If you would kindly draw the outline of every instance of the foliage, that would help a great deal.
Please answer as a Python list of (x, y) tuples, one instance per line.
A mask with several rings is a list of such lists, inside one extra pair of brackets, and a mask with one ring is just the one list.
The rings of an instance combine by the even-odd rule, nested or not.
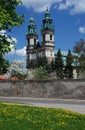
[[(18, 15), (16, 7), (22, 2), (19, 0), (0, 0), (0, 32), (3, 31), (9, 31), (7, 32), (11, 31), (14, 26), (20, 26), (22, 24), (23, 20), (23, 15), (21, 16)], [(4, 34), (0, 34), (0, 61), (2, 57), (3, 60), (2, 63), (5, 67), (4, 62), (5, 62), (4, 55), (10, 51), (11, 51), (10, 45), (14, 44), (14, 42), (10, 35)], [(1, 65), (0, 67), (1, 69)]]
[(40, 67), (35, 69), (34, 70), (34, 74), (33, 72), (34, 76), (34, 79), (40, 80), (41, 79), (47, 79), (48, 77), (47, 71), (46, 71), (45, 67)]
[(55, 70), (55, 62), (52, 60), (50, 64), (45, 65), (45, 67), (48, 73), (49, 74), (53, 73)]
[(0, 57), (0, 74), (3, 74), (1, 73), (5, 74), (6, 73), (9, 66), (9, 62), (6, 60), (2, 58), (4, 57)]
[(53, 108), (44, 108), (29, 106), (22, 105), (16, 104), (12, 104), (8, 103), (8, 104), (5, 103), (1, 104), (0, 102), (0, 130), (85, 130), (85, 115), (81, 114), (80, 114), (66, 110)]
[(25, 61), (23, 60), (14, 60), (8, 70), (7, 74), (6, 74), (8, 78), (14, 77), (14, 76), (18, 78), (19, 79), (25, 79), (28, 75), (27, 69), (25, 69)]
[(57, 76), (57, 77), (62, 79), (63, 78), (64, 78), (63, 72), (64, 66), (62, 57), (60, 49), (59, 49), (55, 58), (55, 68)]
[(28, 59), (27, 60), (27, 67), (28, 69), (32, 69), (40, 67), (43, 67), (47, 65), (47, 60), (45, 56), (41, 57), (37, 57), (37, 60), (36, 61), (32, 61)]
[(45, 67), (48, 74), (50, 74), (53, 70), (51, 66), (51, 64), (47, 64)]
[(85, 71), (79, 71), (78, 78), (83, 79), (85, 79)]
[(83, 71), (85, 74), (85, 43), (84, 39), (80, 39), (80, 41), (76, 43), (76, 44), (73, 49), (73, 51), (79, 55), (78, 58), (78, 64), (79, 62), (78, 66), (78, 70), (79, 72), (77, 73), (82, 73), (79, 75), (83, 74)]
[[(0, 1), (0, 31), (3, 30), (11, 31), (11, 29), (15, 26), (20, 26), (22, 24), (23, 20), (23, 14), (22, 16), (18, 16), (18, 14), (16, 8), (21, 2), (20, 0), (3, 0), (5, 1), (1, 0)], [(0, 52), (2, 55), (10, 51), (10, 44), (13, 44), (14, 42), (11, 37), (11, 36), (4, 35), (0, 35)], [(10, 40), (11, 41), (8, 40), (9, 38)]]
[[(11, 51), (11, 49), (10, 45), (14, 44), (16, 42), (9, 36), (8, 36), (4, 33), (5, 34), (0, 34), (0, 56), (2, 56), (2, 57), (7, 53)], [(15, 50), (15, 47), (14, 48)]]
[(27, 60), (27, 67), (26, 65), (27, 69), (32, 69), (37, 65), (34, 65), (34, 63), (28, 59)]
[(42, 67), (47, 65), (47, 60), (45, 56), (41, 57), (38, 57), (37, 60), (37, 67), (43, 66)]
[(0, 30), (3, 30), (1, 29), (6, 30), (7, 30), (11, 31), (12, 27), (16, 26), (20, 26), (22, 24), (23, 20), (23, 14), (22, 16), (18, 16), (16, 8), (21, 2), (20, 0), (0, 0)]
[(73, 62), (73, 58), (70, 50), (69, 49), (66, 59), (65, 74), (66, 78), (73, 78), (73, 64), (72, 66)]
[(53, 59), (50, 64), (52, 72), (56, 71), (55, 70), (55, 63)]

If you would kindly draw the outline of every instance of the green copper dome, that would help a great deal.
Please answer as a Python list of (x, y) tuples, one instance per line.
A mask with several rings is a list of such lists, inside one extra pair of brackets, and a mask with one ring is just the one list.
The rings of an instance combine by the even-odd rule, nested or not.
[(50, 15), (50, 13), (47, 7), (45, 14), (44, 13), (44, 17), (42, 23), (43, 23), (42, 28), (42, 29), (47, 30), (53, 30), (54, 32), (54, 28), (52, 19)]
[(37, 34), (35, 20), (34, 22), (34, 18), (30, 18), (28, 28), (28, 34), (32, 34), (33, 35)]
[(45, 18), (50, 18), (50, 14), (48, 9), (47, 7), (45, 14)]
[(30, 24), (35, 24), (34, 18), (30, 18)]

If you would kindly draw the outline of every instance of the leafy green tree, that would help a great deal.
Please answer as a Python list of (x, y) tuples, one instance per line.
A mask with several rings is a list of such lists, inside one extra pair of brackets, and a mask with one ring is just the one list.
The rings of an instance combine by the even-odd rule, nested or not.
[(15, 26), (20, 26), (22, 24), (23, 20), (23, 14), (22, 16), (18, 16), (18, 14), (16, 8), (21, 2), (21, 0), (0, 0), (0, 30), (3, 30), (1, 29), (6, 30), (12, 31), (10, 30)]
[(48, 74), (52, 74), (50, 73), (54, 72), (55, 68), (55, 63), (53, 59), (50, 64), (48, 64), (45, 66), (48, 73)]
[(79, 75), (83, 75), (84, 72), (85, 74), (85, 43), (84, 39), (80, 39), (80, 41), (76, 42), (76, 43), (73, 49), (74, 53), (77, 53), (78, 55), (78, 62), (77, 60), (78, 64), (77, 62), (78, 67), (77, 65), (78, 70), (77, 68), (78, 72)]
[(34, 69), (40, 67), (45, 67), (47, 64), (47, 60), (45, 56), (43, 57), (37, 57), (37, 59), (38, 60), (34, 61), (27, 59), (27, 68), (30, 69)]
[(0, 74), (2, 74), (3, 72), (3, 74), (7, 72), (7, 67), (11, 66), (10, 65), (8, 61), (4, 59), (2, 58), (4, 57), (0, 57)]
[(36, 64), (32, 63), (34, 62), (29, 60), (27, 62), (27, 66), (26, 67), (27, 69), (31, 69), (36, 68)]
[(62, 79), (63, 78), (64, 78), (63, 72), (64, 66), (62, 57), (60, 49), (59, 49), (55, 58), (55, 68), (57, 77)]
[(52, 70), (51, 64), (47, 64), (45, 67), (48, 74), (49, 74), (53, 71)]
[[(8, 32), (10, 32), (14, 26), (20, 26), (22, 24), (23, 20), (23, 15), (21, 16), (18, 15), (16, 7), (22, 2), (19, 0), (0, 0), (0, 31), (5, 30)], [(4, 66), (7, 67), (3, 64), (5, 63), (4, 55), (10, 51), (11, 51), (10, 45), (14, 44), (14, 42), (11, 37), (10, 35), (5, 34), (1, 35), (3, 34), (0, 34), (0, 62), (2, 58), (2, 60), (3, 68)], [(2, 67), (2, 71), (3, 70), (2, 66), (0, 66), (0, 70)]]
[(53, 59), (50, 64), (51, 68), (51, 71), (54, 72), (55, 68), (55, 63)]
[(46, 70), (45, 67), (41, 67), (41, 65), (39, 68), (35, 68), (34, 71), (33, 75), (34, 73), (34, 79), (39, 80), (44, 79), (48, 79), (48, 75)]
[(37, 67), (43, 66), (41, 67), (43, 67), (47, 65), (47, 59), (44, 55), (43, 57), (38, 57), (37, 60)]
[(73, 78), (73, 64), (72, 66), (73, 62), (73, 59), (71, 51), (69, 49), (66, 59), (65, 74), (66, 78)]

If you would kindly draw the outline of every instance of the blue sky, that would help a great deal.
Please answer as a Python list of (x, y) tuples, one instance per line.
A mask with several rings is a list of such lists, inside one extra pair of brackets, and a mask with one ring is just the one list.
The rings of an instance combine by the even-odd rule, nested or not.
[(46, 8), (47, 6), (49, 9), (49, 11), (53, 20), (53, 22), (55, 30), (55, 50), (60, 49), (63, 51), (68, 51), (68, 49), (74, 50), (73, 49), (73, 48), (76, 42), (80, 40), (81, 38), (85, 39), (85, 0), (42, 0), (22, 0), (23, 4), (19, 6), (18, 6), (17, 10), (19, 15), (24, 14), (25, 16), (25, 22), (19, 27), (14, 27), (11, 33), (11, 35), (14, 39), (15, 37), (16, 43), (15, 45), (17, 49), (15, 52), (12, 48), (12, 52), (10, 52), (7, 56), (8, 59), (14, 59), (20, 57), (25, 57), (26, 55), (25, 51), (26, 47), (26, 37), (27, 27), (29, 23), (29, 20), (32, 16), (35, 20), (35, 22), (37, 26), (37, 30), (39, 35), (39, 40), (41, 43), (41, 31), (40, 33), (42, 23), (42, 19), (43, 19)]

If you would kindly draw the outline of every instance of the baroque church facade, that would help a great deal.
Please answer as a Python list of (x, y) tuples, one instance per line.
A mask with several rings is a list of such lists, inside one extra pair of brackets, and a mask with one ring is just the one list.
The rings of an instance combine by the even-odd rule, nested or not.
[(53, 21), (52, 19), (49, 11), (48, 8), (47, 8), (45, 12), (43, 20), (42, 19), (41, 34), (42, 39), (41, 44), (38, 40), (38, 36), (37, 29), (35, 22), (33, 18), (30, 18), (28, 26), (28, 31), (26, 36), (27, 42), (27, 46), (26, 50), (27, 56), (27, 69), (28, 67), (29, 62), (33, 62), (31, 63), (36, 64), (38, 58), (46, 57), (48, 64), (51, 63), (52, 60), (54, 60), (54, 30)]

